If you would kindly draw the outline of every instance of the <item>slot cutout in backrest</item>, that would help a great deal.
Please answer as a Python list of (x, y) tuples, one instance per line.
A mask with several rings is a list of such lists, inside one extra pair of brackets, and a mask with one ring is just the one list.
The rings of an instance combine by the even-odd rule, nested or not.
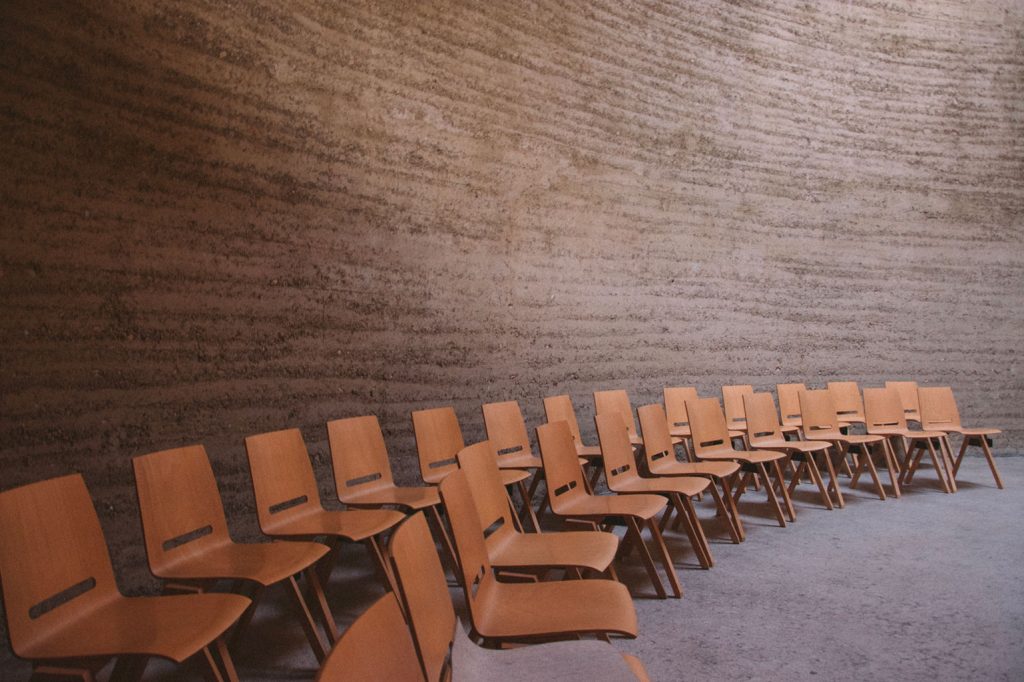
[(454, 457), (448, 459), (440, 460), (428, 463), (428, 468), (435, 469), (449, 466), (457, 464), (457, 459)]
[(187, 544), (204, 537), (212, 534), (213, 530), (212, 525), (207, 525), (169, 539), (163, 542), (163, 548), (165, 552)]
[(474, 576), (470, 589), (474, 598), (476, 596), (480, 585), (485, 575), (485, 567), (481, 566), (476, 576)]
[(516, 445), (498, 450), (497, 453), (500, 456), (511, 454), (523, 451), (523, 445)]
[(29, 617), (34, 620), (51, 611), (64, 605), (88, 592), (96, 587), (96, 582), (95, 578), (90, 577), (63, 590), (45, 599), (30, 607), (29, 612)]
[(376, 472), (363, 476), (348, 480), (344, 483), (347, 487), (356, 486), (378, 480), (382, 478), (382, 473)]
[(496, 521), (486, 528), (483, 532), (485, 539), (489, 537), (495, 533), (499, 530), (504, 526), (505, 522), (503, 518), (498, 518)]
[(716, 439), (718, 440), (704, 441), (700, 443), (700, 447), (706, 447), (725, 444), (722, 439)]
[(883, 422), (877, 425), (882, 426), (888, 427), (891, 426), (898, 426), (900, 422)]
[(858, 410), (837, 410), (837, 415), (843, 415), (856, 414)]
[(758, 438), (769, 436), (774, 434), (774, 431), (760, 431), (762, 432), (757, 432), (753, 434), (753, 437)]
[(296, 507), (300, 506), (308, 502), (308, 496), (304, 495), (269, 506), (269, 513), (274, 514)]
[(619, 475), (628, 471), (632, 468), (630, 464), (625, 464), (623, 465), (611, 470), (611, 475), (615, 476)]
[(650, 456), (651, 461), (655, 461), (668, 456), (670, 452), (666, 450), (661, 452), (655, 453)]
[(674, 422), (673, 426), (678, 427), (684, 427), (689, 426), (689, 422), (687, 421), (683, 421), (679, 422)]
[(554, 492), (556, 497), (566, 493), (576, 488), (577, 486), (577, 481), (573, 480), (558, 488)]

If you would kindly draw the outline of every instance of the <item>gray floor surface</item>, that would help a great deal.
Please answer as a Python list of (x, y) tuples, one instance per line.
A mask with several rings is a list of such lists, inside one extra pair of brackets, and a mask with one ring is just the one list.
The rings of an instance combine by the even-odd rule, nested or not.
[[(865, 486), (846, 493), (847, 508), (827, 512), (807, 483), (796, 493), (797, 520), (784, 530), (766, 515), (763, 492), (746, 495), (741, 504), (748, 541), (732, 546), (707, 501), (699, 506), (713, 540), (714, 569), (700, 570), (684, 536), (670, 532), (668, 538), (685, 593), (682, 600), (657, 600), (635, 555), (620, 573), (636, 597), (641, 635), (635, 640), (613, 639), (616, 648), (640, 656), (654, 680), (825, 680), (853, 678), (907, 680), (1024, 680), (1024, 475), (1024, 456), (997, 459), (1007, 489), (998, 491), (983, 459), (967, 459), (960, 474), (960, 490), (955, 496), (942, 493), (931, 470), (923, 471), (901, 499), (880, 500)], [(242, 680), (307, 680), (315, 677), (316, 663), (282, 593), (271, 593), (233, 652)], [(383, 592), (375, 586), (369, 561), (361, 548), (352, 547), (332, 579), (329, 594), (338, 622), (345, 626)], [(201, 679), (198, 668), (153, 662), (147, 670), (146, 680)], [(29, 669), (22, 663), (7, 661), (0, 669), (0, 679), (25, 679)], [(461, 596), (452, 588), (461, 611)]]

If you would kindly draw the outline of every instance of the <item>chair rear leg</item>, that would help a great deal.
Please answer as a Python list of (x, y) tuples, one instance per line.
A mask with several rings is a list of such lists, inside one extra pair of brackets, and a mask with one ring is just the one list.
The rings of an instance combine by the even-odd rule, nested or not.
[(683, 593), (676, 571), (665, 544), (664, 539), (657, 527), (653, 519), (648, 519), (647, 525), (650, 529), (656, 548), (664, 567), (664, 569), (675, 598), (681, 598)]
[(840, 488), (836, 471), (833, 460), (835, 445), (824, 452), (824, 459), (830, 478), (829, 490), (833, 491), (836, 496), (836, 503), (840, 509), (845, 508), (845, 501)]
[[(723, 500), (726, 504), (740, 542), (745, 541), (745, 530), (733, 497), (729, 477), (722, 477), (720, 481), (722, 488), (722, 494)], [(731, 476), (734, 481), (738, 476), (738, 471)]]
[(703, 569), (710, 569), (714, 563), (707, 540), (692, 503), (689, 498), (679, 494), (672, 494), (672, 505), (676, 508), (678, 515), (682, 520), (687, 536)]
[(886, 460), (891, 485), (893, 490), (893, 494), (897, 499), (901, 497), (901, 492), (898, 480), (899, 478), (899, 472), (896, 460), (895, 448), (892, 443), (892, 439), (886, 438), (883, 442), (883, 454)]
[(797, 467), (796, 471), (792, 477), (788, 488), (790, 496), (792, 495), (798, 483), (801, 483), (801, 477), (804, 473), (807, 467), (806, 461), (801, 461)]
[(738, 544), (741, 540), (732, 518), (719, 491), (715, 481), (713, 478), (709, 487), (716, 505), (716, 515), (726, 519), (730, 536), (734, 544)]
[(759, 471), (759, 476), (763, 481), (767, 494), (769, 503), (776, 515), (780, 527), (786, 527), (786, 522), (783, 513), (768, 476), (767, 471), (763, 463), (757, 463), (757, 467)]
[(865, 443), (861, 447), (864, 464), (867, 468), (875, 484), (876, 490), (881, 500), (886, 500), (886, 495), (873, 460), (873, 456), (869, 444)]
[(311, 566), (304, 571), (309, 595), (317, 605), (320, 618), (328, 638), (328, 643), (332, 646), (339, 638), (340, 634), (322, 584), (315, 566)]
[(318, 663), (322, 665), (326, 658), (329, 647), (325, 646), (318, 629), (310, 608), (294, 575), (286, 580), (289, 591), (299, 612), (301, 624)]
[(785, 481), (780, 462), (778, 459), (771, 461), (776, 474), (776, 478), (784, 504), (784, 508), (791, 522), (794, 522), (796, 518), (796, 513), (787, 489), (785, 485)]
[(811, 476), (812, 480), (818, 487), (821, 498), (826, 509), (830, 510), (834, 509), (831, 498), (826, 488), (822, 479), (821, 474), (816, 462), (814, 453), (807, 453), (805, 463)]
[(943, 468), (939, 460), (939, 456), (934, 449), (931, 438), (926, 438), (925, 440), (928, 452), (931, 458), (937, 475), (945, 492), (950, 493), (952, 492), (943, 472)]
[(992, 473), (998, 488), (1004, 490), (1004, 486), (1002, 480), (998, 471), (991, 451), (989, 447), (985, 436), (980, 436), (979, 438), (983, 452), (987, 460)]
[[(633, 535), (633, 544), (637, 545), (645, 568), (659, 598), (663, 599), (667, 598), (667, 594), (659, 576), (648, 548), (643, 540), (639, 525), (635, 517), (629, 517), (627, 522), (628, 524), (628, 534)], [(652, 523), (651, 526), (653, 532), (657, 532), (657, 525)]]
[(378, 576), (386, 589), (396, 594), (399, 594), (394, 576), (391, 570), (383, 549), (378, 541), (376, 535), (366, 539), (365, 543), (373, 558), (377, 570)]
[(953, 460), (948, 435), (942, 435), (938, 440), (940, 458), (950, 487), (953, 492), (957, 492), (957, 488), (953, 468)]

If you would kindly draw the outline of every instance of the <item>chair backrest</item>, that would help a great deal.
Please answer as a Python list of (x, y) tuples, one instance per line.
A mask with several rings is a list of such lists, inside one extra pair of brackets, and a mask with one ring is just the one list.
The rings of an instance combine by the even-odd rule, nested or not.
[(771, 440), (779, 440), (783, 438), (774, 400), (770, 392), (746, 394), (743, 398), (748, 438), (751, 444)]
[(918, 385), (916, 381), (885, 381), (886, 388), (894, 388), (897, 390), (901, 403), (905, 419), (920, 421), (920, 411), (919, 404)]
[(857, 382), (845, 381), (843, 382), (828, 382), (828, 390), (832, 395), (835, 405), (838, 420), (844, 421), (865, 419), (863, 402)]
[(479, 522), (474, 500), (465, 471), (457, 470), (448, 475), (440, 484), (440, 493), (452, 530), (462, 577), (462, 583), (471, 618), (476, 623), (479, 619), (477, 601), (481, 600), (486, 605), (487, 594), (495, 580), (489, 560), (482, 529)]
[(565, 421), (540, 425), (536, 431), (545, 473), (547, 493), (550, 505), (557, 514), (564, 506), (565, 502), (586, 495), (583, 474), (569, 427)]
[(799, 399), (801, 410), (802, 427), (805, 437), (809, 440), (814, 440), (816, 431), (820, 434), (831, 434), (839, 431), (838, 419), (832, 393), (826, 389), (803, 391), (799, 393)]
[(426, 679), (433, 682), (441, 679), (452, 642), (452, 634), (456, 625), (456, 616), (444, 573), (432, 535), (422, 512), (418, 512), (402, 522), (393, 535), (390, 544), (390, 555), (396, 578), (409, 620), (409, 624)]
[(781, 425), (792, 426), (799, 426), (801, 423), (801, 411), (799, 397), (799, 393), (807, 390), (805, 384), (801, 383), (789, 383), (785, 384), (776, 384), (781, 420)]
[(15, 654), (27, 658), (24, 652), (65, 623), (111, 600), (119, 597), (107, 548), (100, 524), (82, 476), (74, 474), (27, 485), (0, 493), (0, 578), (11, 646)]
[(393, 486), (393, 477), (381, 428), (377, 416), (361, 416), (331, 421), (327, 425), (334, 476), (339, 499), (347, 503), (353, 494)]
[(689, 419), (686, 408), (687, 401), (695, 401), (699, 398), (696, 388), (692, 387), (665, 387), (664, 392), (665, 409), (668, 425), (672, 428), (689, 426)]
[(338, 640), (316, 678), (318, 682), (365, 682), (369, 680), (398, 680), (413, 682), (425, 680), (409, 628), (405, 621), (396, 596), (392, 591), (379, 599), (353, 622)]
[(310, 459), (300, 431), (295, 428), (246, 437), (245, 444), (250, 468), (260, 527), (266, 533), (284, 521), (322, 509), (317, 483)]
[(489, 539), (496, 535), (515, 531), (515, 524), (512, 518), (507, 495), (502, 480), (495, 450), (490, 441), (484, 441), (465, 448), (458, 453), (459, 468), (465, 472), (475, 503), (480, 525)]
[(487, 436), (493, 445), (499, 457), (510, 455), (532, 455), (532, 449), (524, 420), (517, 400), (504, 402), (484, 404), (482, 408)]
[(885, 388), (864, 388), (865, 415), (866, 427), (869, 432), (874, 428), (896, 428), (903, 429), (907, 428), (903, 407), (897, 389), (890, 387)]
[(154, 576), (165, 577), (168, 568), (182, 559), (199, 556), (208, 550), (231, 542), (221, 499), (214, 474), (204, 447), (200, 444), (138, 456), (132, 460), (149, 566)]
[(659, 403), (638, 407), (638, 414), (648, 470), (652, 473), (657, 473), (664, 468), (665, 464), (676, 462), (675, 449), (670, 434), (665, 411)]
[(625, 390), (607, 390), (594, 392), (595, 414), (601, 414), (609, 412), (619, 412), (624, 420), (628, 433), (631, 438), (637, 437), (637, 429), (628, 395)]
[(754, 393), (752, 385), (731, 385), (722, 387), (723, 399), (726, 420), (728, 428), (737, 428), (741, 430), (746, 429), (747, 425), (747, 420), (744, 408), (744, 396), (749, 395)]
[(603, 465), (608, 486), (611, 490), (615, 490), (617, 486), (630, 481), (635, 480), (639, 477), (636, 467), (635, 455), (630, 441), (628, 432), (618, 412), (607, 412), (596, 415), (595, 420), (602, 456)]
[(723, 412), (717, 398), (706, 398), (687, 402), (687, 412), (689, 416), (692, 439), (695, 454), (699, 457), (704, 453), (713, 453), (732, 448), (729, 432)]
[(435, 484), (457, 468), (456, 454), (466, 446), (463, 437), (456, 413), (452, 407), (442, 407), (425, 410), (413, 411), (412, 417), (421, 475), (425, 482)]
[(921, 387), (919, 391), (920, 421), (923, 430), (941, 430), (945, 428), (962, 426), (958, 408), (951, 387)]
[(569, 427), (575, 442), (579, 445), (583, 444), (578, 420), (572, 403), (569, 395), (558, 395), (544, 398), (544, 404), (546, 419), (548, 423), (553, 423), (559, 421), (565, 421)]

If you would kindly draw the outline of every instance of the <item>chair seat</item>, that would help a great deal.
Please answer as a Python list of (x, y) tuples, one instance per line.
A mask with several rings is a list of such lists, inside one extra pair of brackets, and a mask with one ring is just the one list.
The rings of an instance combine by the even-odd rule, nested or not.
[(912, 439), (939, 438), (947, 434), (942, 431), (917, 431), (909, 429), (894, 428), (873, 428), (869, 429), (869, 435), (892, 436), (899, 436)]
[(592, 531), (578, 531), (543, 533), (522, 533), (511, 531), (493, 535), (487, 540), (488, 553), (492, 566), (509, 569), (520, 568), (550, 567), (554, 568), (571, 567), (588, 568), (597, 571), (605, 571), (615, 557), (619, 544), (618, 537), (611, 533)]
[(577, 633), (617, 633), (632, 638), (637, 635), (637, 618), (632, 599), (625, 585), (617, 581), (588, 579), (534, 583), (510, 583), (486, 582), (481, 585), (473, 609), (473, 620), (476, 631), (482, 636), (510, 640), (535, 639), (543, 637), (564, 636), (575, 638)]
[(804, 453), (815, 452), (826, 450), (832, 446), (829, 442), (817, 441), (789, 441), (782, 439), (769, 439), (751, 443), (752, 447), (758, 449), (770, 449)]
[(670, 436), (679, 438), (683, 439), (687, 439), (691, 437), (692, 433), (689, 426), (674, 426), (669, 428), (669, 432)]
[(32, 659), (48, 659), (104, 657), (132, 654), (160, 657), (181, 663), (218, 638), (238, 620), (251, 603), (247, 597), (231, 594), (190, 594), (184, 595), (145, 597), (120, 597), (112, 599), (79, 617), (61, 624), (48, 636), (33, 642), (18, 653), (22, 657)]
[(727, 460), (738, 461), (744, 463), (763, 463), (780, 459), (785, 458), (785, 453), (777, 452), (768, 450), (750, 451), (740, 451), (729, 448), (702, 453), (697, 455), (699, 460)]
[(473, 643), (457, 623), (451, 655), (451, 682), (474, 682), (480, 680), (501, 680), (507, 682), (538, 682), (542, 680), (555, 680), (573, 682), (592, 682), (599, 680), (610, 682), (631, 682), (648, 679), (642, 663), (633, 657), (618, 653), (609, 643), (593, 641), (576, 641), (554, 642), (505, 650), (485, 649)]
[(615, 483), (614, 492), (622, 494), (636, 494), (640, 493), (661, 494), (668, 494), (677, 493), (687, 497), (691, 497), (703, 492), (711, 485), (710, 479), (695, 476), (684, 477), (636, 478), (627, 481)]
[(350, 505), (396, 505), (412, 511), (416, 511), (441, 504), (438, 490), (434, 487), (402, 487), (391, 485), (369, 490), (346, 494), (342, 501)]
[(645, 520), (652, 518), (662, 511), (668, 503), (667, 499), (659, 495), (642, 495), (637, 494), (628, 496), (612, 495), (584, 495), (562, 502), (556, 500), (553, 509), (556, 514), (567, 517), (600, 519), (611, 516), (632, 516)]
[(275, 542), (271, 543), (225, 543), (209, 548), (196, 548), (199, 552), (187, 554), (154, 572), (160, 579), (199, 580), (224, 578), (248, 580), (267, 586), (277, 583), (311, 566), (328, 553), (329, 549), (326, 545), (314, 542)]
[(402, 521), (406, 516), (400, 512), (391, 510), (351, 510), (339, 511), (315, 509), (303, 514), (291, 515), (279, 520), (273, 520), (263, 532), (273, 537), (304, 537), (320, 535), (338, 536), (353, 541), (362, 541), (393, 527)]
[(739, 470), (739, 465), (731, 461), (680, 462), (667, 458), (657, 461), (651, 473), (657, 476), (711, 476), (721, 478), (730, 476)]
[(501, 469), (538, 469), (542, 468), (543, 464), (540, 458), (530, 453), (513, 453), (505, 455), (498, 455), (498, 464)]
[(603, 455), (599, 446), (589, 446), (577, 444), (577, 455), (582, 458), (599, 458)]
[(974, 428), (952, 427), (944, 427), (943, 430), (947, 432), (959, 433), (964, 436), (981, 436), (994, 435), (1002, 433), (1001, 429), (991, 428)]

